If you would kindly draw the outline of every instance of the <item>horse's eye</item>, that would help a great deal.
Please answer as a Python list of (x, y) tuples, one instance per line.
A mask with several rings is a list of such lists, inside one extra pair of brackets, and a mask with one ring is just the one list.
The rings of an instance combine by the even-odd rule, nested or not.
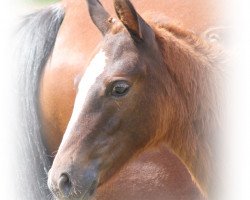
[(114, 84), (113, 85), (111, 93), (112, 96), (117, 97), (123, 96), (127, 94), (129, 90), (130, 86), (129, 84), (124, 81), (119, 81)]

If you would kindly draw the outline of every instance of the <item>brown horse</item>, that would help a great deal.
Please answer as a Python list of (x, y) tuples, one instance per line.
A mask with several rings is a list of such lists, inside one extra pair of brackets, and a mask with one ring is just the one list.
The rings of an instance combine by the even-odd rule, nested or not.
[(72, 199), (88, 199), (98, 187), (106, 182), (123, 166), (134, 156), (148, 148), (164, 143), (177, 155), (186, 166), (198, 186), (206, 196), (211, 197), (216, 185), (214, 179), (217, 175), (214, 164), (215, 160), (214, 144), (216, 140), (214, 134), (217, 130), (218, 124), (216, 112), (217, 108), (217, 95), (215, 89), (217, 74), (216, 67), (220, 64), (221, 52), (201, 39), (193, 33), (163, 22), (161, 19), (152, 19), (147, 22), (139, 15), (129, 1), (114, 0), (115, 9), (120, 21), (111, 17), (98, 1), (88, 1), (88, 7), (92, 20), (104, 37), (87, 65), (86, 70), (77, 85), (77, 94), (72, 115), (50, 171), (48, 184), (54, 195), (59, 198)]
[[(42, 68), (47, 61), (39, 87), (35, 76), (35, 88), (40, 88), (40, 107), (43, 126), (43, 139), (49, 155), (57, 150), (67, 126), (74, 105), (75, 109), (68, 126), (64, 141), (56, 158), (50, 175), (56, 195), (71, 199), (82, 197), (84, 193), (88, 196), (98, 187), (96, 199), (199, 199), (203, 198), (193, 183), (190, 176), (184, 166), (177, 157), (182, 160), (205, 195), (210, 192), (213, 171), (210, 152), (212, 135), (208, 132), (213, 130), (212, 126), (214, 118), (215, 100), (211, 98), (214, 94), (212, 81), (213, 71), (220, 56), (215, 48), (191, 32), (172, 24), (171, 18), (181, 22), (188, 28), (200, 33), (210, 26), (216, 25), (218, 15), (215, 8), (215, 2), (183, 1), (159, 1), (158, 5), (153, 2), (141, 1), (134, 2), (139, 11), (148, 10), (166, 14), (169, 19), (153, 12), (148, 15), (147, 24), (128, 1), (116, 1), (116, 11), (121, 22), (110, 17), (97, 0), (90, 2), (89, 8), (93, 21), (104, 36), (96, 51), (103, 49), (105, 53), (101, 52), (96, 56), (105, 57), (109, 67), (103, 67), (105, 73), (101, 73), (93, 87), (87, 95), (80, 91), (90, 83), (90, 79), (84, 82), (84, 78), (93, 73), (95, 78), (99, 71), (90, 72), (96, 69), (93, 51), (101, 39), (89, 16), (85, 1), (72, 1), (68, 0), (58, 6), (45, 10), (31, 17), (41, 23), (46, 18), (44, 23), (51, 32), (46, 35), (52, 41), (46, 41), (40, 48), (54, 47), (53, 38), (57, 38), (54, 49), (51, 55), (52, 48), (47, 48), (47, 53), (39, 63), (38, 70)], [(104, 5), (113, 13), (111, 1), (104, 1)], [(71, 123), (77, 112), (81, 117), (77, 120), (79, 125)], [(127, 162), (139, 152), (143, 153), (123, 168)], [(118, 89), (118, 93), (124, 90), (125, 94), (117, 97), (112, 94)], [(158, 153), (148, 147), (160, 147)], [(104, 63), (98, 63), (98, 71)], [(76, 106), (84, 103), (86, 98), (86, 106)], [(111, 79), (104, 83), (107, 76)], [(34, 26), (30, 17), (30, 24)], [(38, 76), (42, 72), (37, 70)], [(73, 131), (71, 135), (70, 125)], [(76, 93), (77, 97), (74, 104)]]

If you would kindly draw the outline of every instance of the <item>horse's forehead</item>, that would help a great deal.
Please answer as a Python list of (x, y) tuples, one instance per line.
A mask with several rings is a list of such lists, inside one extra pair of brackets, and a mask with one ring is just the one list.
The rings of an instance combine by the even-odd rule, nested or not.
[(131, 54), (129, 55), (133, 54), (134, 56), (138, 54), (137, 49), (133, 40), (129, 34), (125, 32), (123, 32), (111, 36), (105, 39), (104, 45), (103, 49), (107, 52), (107, 56), (111, 58), (114, 60), (120, 59), (123, 56), (123, 58), (124, 59), (129, 59), (128, 55), (127, 57), (122, 55)]

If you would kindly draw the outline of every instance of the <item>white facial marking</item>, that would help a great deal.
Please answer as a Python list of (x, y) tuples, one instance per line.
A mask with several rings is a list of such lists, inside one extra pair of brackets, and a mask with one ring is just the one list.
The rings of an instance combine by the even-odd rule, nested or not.
[(60, 147), (62, 147), (65, 142), (68, 138), (70, 134), (72, 131), (73, 126), (76, 122), (83, 108), (86, 101), (89, 90), (96, 81), (97, 77), (103, 73), (107, 58), (104, 51), (100, 50), (91, 61), (84, 74), (79, 84), (78, 88), (78, 92), (75, 101), (73, 110), (72, 115), (71, 117), (62, 141)]

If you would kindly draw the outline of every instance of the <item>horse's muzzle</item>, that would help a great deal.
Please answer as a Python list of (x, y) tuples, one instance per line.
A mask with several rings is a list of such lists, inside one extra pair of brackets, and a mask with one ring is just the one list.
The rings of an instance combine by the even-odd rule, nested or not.
[(90, 168), (83, 170), (85, 171), (80, 173), (76, 171), (75, 171), (71, 173), (67, 172), (58, 172), (58, 170), (54, 171), (50, 170), (48, 180), (48, 186), (52, 193), (57, 199), (70, 200), (90, 200), (92, 195), (93, 195), (98, 185), (98, 179), (97, 175), (96, 170), (92, 168)]

